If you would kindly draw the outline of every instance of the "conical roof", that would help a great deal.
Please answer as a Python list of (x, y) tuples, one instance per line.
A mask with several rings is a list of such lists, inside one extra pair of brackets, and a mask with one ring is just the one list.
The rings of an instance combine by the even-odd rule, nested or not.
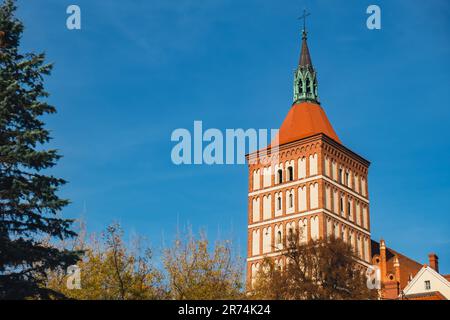
[[(306, 102), (302, 102), (292, 106), (289, 111), (280, 128), (277, 136), (279, 145), (281, 145), (292, 142), (315, 135), (321, 133), (326, 135), (340, 144), (341, 142), (328, 119), (322, 107), (316, 103)], [(272, 141), (272, 147), (273, 145), (276, 140)]]

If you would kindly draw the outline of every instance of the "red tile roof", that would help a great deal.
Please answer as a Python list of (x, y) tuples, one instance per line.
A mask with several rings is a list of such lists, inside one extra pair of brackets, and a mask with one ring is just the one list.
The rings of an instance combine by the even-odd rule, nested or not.
[(280, 128), (278, 135), (280, 145), (299, 140), (311, 136), (322, 133), (339, 143), (341, 142), (329, 121), (322, 107), (317, 104), (309, 102), (303, 102), (292, 106)]
[(413, 294), (407, 295), (401, 298), (401, 299), (406, 300), (447, 300), (441, 293), (437, 291), (432, 291), (434, 292), (428, 292)]

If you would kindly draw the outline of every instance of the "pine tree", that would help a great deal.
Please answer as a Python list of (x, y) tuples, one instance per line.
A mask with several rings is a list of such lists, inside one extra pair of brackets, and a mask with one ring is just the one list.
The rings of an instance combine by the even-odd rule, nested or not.
[(44, 128), (44, 124), (40, 119), (43, 115), (55, 113), (56, 109), (44, 101), (48, 94), (45, 90), (43, 77), (50, 74), (53, 65), (45, 63), (45, 55), (32, 53), (20, 54), (19, 47), (24, 26), (15, 16), (16, 7), (15, 0), (5, 0), (0, 6), (0, 299), (48, 298), (57, 297), (58, 293), (45, 288), (45, 275), (47, 270), (64, 269), (78, 261), (78, 253), (48, 245), (48, 239), (65, 239), (77, 235), (71, 229), (72, 220), (60, 218), (59, 211), (68, 204), (68, 200), (59, 198), (56, 193), (65, 181), (50, 175), (46, 175), (44, 171), (54, 166), (60, 157), (56, 150), (46, 150), (43, 145), (50, 140), (49, 131)]

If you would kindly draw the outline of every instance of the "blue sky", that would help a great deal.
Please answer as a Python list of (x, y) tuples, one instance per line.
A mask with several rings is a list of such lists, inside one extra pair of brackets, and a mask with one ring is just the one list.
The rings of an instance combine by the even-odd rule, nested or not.
[[(450, 141), (449, 85), (450, 81), (450, 3), (446, 1), (350, 1), (178, 0), (95, 1), (89, 0), (51, 0), (29, 1), (19, 0), (19, 16), (26, 25), (22, 46), (24, 50), (46, 51), (48, 60), (56, 63), (53, 75), (46, 80), (51, 101), (58, 109), (58, 114), (46, 118), (54, 138), (51, 145), (59, 148), (64, 157), (53, 171), (70, 182), (60, 193), (73, 201), (64, 211), (66, 217), (78, 217), (83, 214), (91, 231), (99, 231), (113, 221), (119, 221), (128, 233), (144, 234), (156, 248), (172, 237), (178, 224), (206, 229), (210, 238), (232, 238), (245, 256), (247, 220), (247, 169), (245, 165), (211, 166), (176, 166), (172, 164), (170, 135), (175, 128), (192, 128), (194, 120), (202, 120), (204, 128), (278, 128), (291, 106), (293, 72), (299, 57), (301, 24), (297, 18), (305, 7), (312, 13), (308, 21), (310, 52), (319, 77), (319, 94), (324, 108), (338, 135), (346, 146), (371, 161), (369, 180), (372, 236), (376, 241), (382, 237), (396, 250), (424, 263), (429, 252), (434, 251), (440, 256), (441, 271), (450, 274)], [(69, 4), (78, 4), (82, 11), (82, 31), (70, 31), (65, 27), (66, 9)], [(377, 3), (382, 9), (382, 30), (369, 31), (366, 27), (366, 7)]]

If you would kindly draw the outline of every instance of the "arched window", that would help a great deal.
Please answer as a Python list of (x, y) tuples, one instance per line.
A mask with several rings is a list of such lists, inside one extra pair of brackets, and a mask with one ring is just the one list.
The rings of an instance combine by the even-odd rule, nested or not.
[(298, 160), (298, 179), (301, 179), (306, 177), (306, 159), (307, 158), (303, 157), (299, 159)]
[(293, 181), (293, 168), (294, 167), (290, 166), (288, 168), (288, 181)]
[(317, 153), (316, 153), (309, 155), (309, 161), (310, 165), (309, 169), (309, 173), (311, 176), (314, 175), (318, 174), (318, 157)]
[(300, 78), (299, 83), (298, 89), (300, 94), (304, 93), (303, 92), (303, 82)]
[(282, 183), (282, 179), (283, 173), (282, 169), (279, 169), (277, 172), (277, 180), (280, 185)]
[(293, 241), (294, 239), (294, 237), (293, 228), (289, 228), (288, 231), (288, 239), (289, 241)]
[(307, 210), (307, 197), (306, 186), (304, 186), (298, 188), (298, 211), (303, 211)]
[(280, 195), (277, 199), (277, 209), (279, 210), (283, 209), (281, 208), (282, 206), (282, 199)]
[(269, 227), (263, 229), (263, 247), (262, 249), (263, 251), (262, 254), (270, 252), (272, 249), (272, 244), (271, 246), (272, 240), (272, 229), (269, 225)]
[(309, 77), (306, 81), (306, 93), (311, 93), (311, 85)]
[(318, 208), (319, 204), (318, 185), (318, 183), (314, 183), (310, 184), (310, 209), (313, 209)]
[(316, 216), (310, 219), (311, 231), (311, 237), (313, 240), (317, 240), (319, 237), (319, 220), (318, 216)]
[(282, 242), (282, 235), (281, 231), (278, 231), (277, 234), (277, 244), (281, 244)]
[(289, 195), (289, 208), (292, 208), (293, 206), (293, 195), (291, 192)]

